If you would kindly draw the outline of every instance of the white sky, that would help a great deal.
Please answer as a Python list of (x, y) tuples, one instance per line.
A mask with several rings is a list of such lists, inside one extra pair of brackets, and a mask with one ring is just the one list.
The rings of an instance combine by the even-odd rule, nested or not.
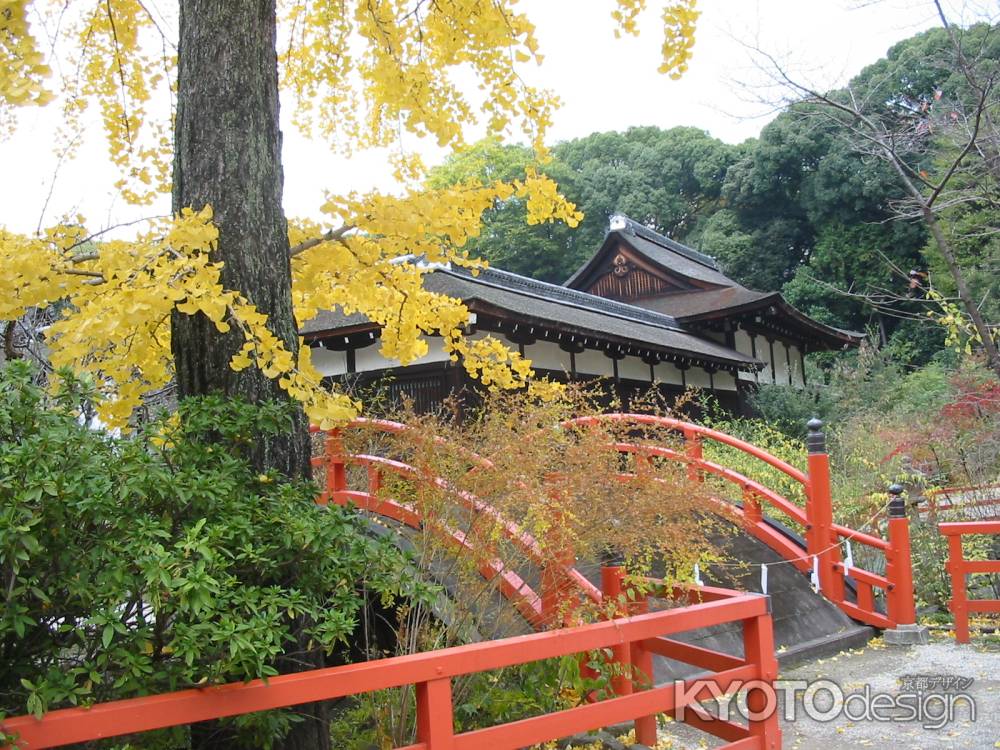
[[(734, 82), (755, 80), (744, 44), (753, 44), (787, 61), (792, 69), (806, 72), (814, 84), (826, 87), (841, 83), (884, 54), (892, 44), (936, 23), (932, 5), (924, 0), (885, 0), (873, 4), (850, 0), (702, 0), (694, 58), (686, 76), (678, 82), (656, 73), (660, 58), (659, 0), (650, 0), (640, 38), (613, 39), (610, 0), (523, 0), (521, 7), (534, 20), (545, 63), (521, 71), (533, 83), (555, 90), (563, 101), (551, 131), (551, 142), (637, 125), (696, 126), (732, 144), (757, 135), (774, 113), (745, 100), (751, 97)], [(67, 214), (83, 212), (92, 228), (169, 210), (169, 197), (152, 209), (124, 207), (111, 188), (115, 176), (105, 160), (106, 146), (96, 137), (89, 140), (74, 163), (62, 166), (53, 185), (56, 160), (50, 145), (58, 111), (54, 108), (22, 112), (16, 134), (0, 144), (0, 163), (5, 174), (0, 224), (16, 231), (34, 231), (51, 187), (45, 225)], [(331, 154), (321, 141), (307, 141), (285, 125), (285, 203), (288, 214), (318, 218), (324, 190), (335, 193), (393, 186), (383, 153), (364, 153), (347, 160)], [(432, 164), (443, 158), (435, 149), (411, 143)]]

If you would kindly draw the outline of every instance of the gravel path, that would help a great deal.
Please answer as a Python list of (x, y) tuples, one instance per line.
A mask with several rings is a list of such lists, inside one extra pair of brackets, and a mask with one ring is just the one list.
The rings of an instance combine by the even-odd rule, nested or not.
[[(927, 718), (940, 716), (942, 701), (931, 700), (924, 721), (879, 721), (872, 718), (852, 720), (842, 714), (827, 721), (812, 720), (803, 708), (800, 690), (795, 703), (795, 719), (781, 721), (784, 750), (853, 750), (857, 748), (876, 748), (880, 750), (992, 750), (1000, 747), (1000, 640), (979, 638), (969, 645), (957, 645), (947, 634), (935, 635), (929, 645), (913, 647), (887, 647), (878, 638), (864, 648), (782, 670), (780, 680), (833, 680), (846, 695), (863, 692), (867, 685), (870, 694), (885, 694), (884, 702), (894, 701), (901, 693), (922, 691), (925, 702), (931, 693), (951, 693), (954, 710), (951, 720)], [(689, 750), (718, 747), (722, 742), (705, 742), (706, 735), (672, 722), (662, 733), (656, 750)], [(811, 705), (822, 711), (830, 707), (830, 692), (819, 691)], [(968, 703), (955, 697), (960, 693), (967, 694), (975, 704), (975, 720), (971, 720)], [(861, 700), (852, 702), (852, 715), (857, 718), (863, 709)], [(893, 710), (875, 710), (881, 716), (892, 716)], [(784, 701), (780, 701), (780, 710), (784, 713)]]
[[(898, 695), (904, 691), (924, 690), (925, 694), (950, 692), (954, 703), (954, 715), (936, 720), (893, 722), (869, 720), (852, 721), (843, 716), (827, 723), (813, 721), (806, 716), (782, 723), (785, 750), (845, 750), (849, 748), (872, 747), (888, 750), (984, 750), (1000, 747), (1000, 644), (979, 641), (960, 646), (944, 635), (934, 638), (930, 645), (904, 648), (883, 646), (878, 640), (864, 649), (803, 665), (790, 670), (780, 677), (795, 679), (830, 679), (840, 684), (845, 693), (862, 691), (867, 683), (872, 691)], [(954, 698), (960, 693), (966, 693), (975, 703), (975, 720), (971, 720), (966, 700)], [(940, 715), (943, 703), (933, 700), (928, 703), (929, 714)], [(930, 728), (940, 723), (940, 728)]]

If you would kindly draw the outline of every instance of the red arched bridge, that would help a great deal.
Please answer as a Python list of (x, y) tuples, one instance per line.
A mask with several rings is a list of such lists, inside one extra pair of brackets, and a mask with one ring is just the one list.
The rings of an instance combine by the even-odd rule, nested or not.
[[(425, 521), (415, 506), (382, 491), (389, 476), (434, 484), (470, 514), (490, 516), (510, 543), (541, 572), (534, 587), (502, 560), (475, 548), (461, 531), (436, 522), (432, 529), (457, 549), (473, 553), (480, 575), (498, 583), (499, 590), (539, 633), (237, 684), (182, 691), (51, 712), (40, 719), (27, 715), (0, 721), (2, 732), (18, 737), (14, 746), (34, 750), (410, 685), (415, 686), (417, 702), (416, 741), (402, 750), (471, 750), (475, 748), (518, 748), (633, 719), (639, 743), (656, 744), (656, 714), (675, 713), (688, 723), (728, 742), (725, 748), (781, 748), (777, 714), (766, 710), (767, 695), (762, 685), (778, 677), (768, 597), (707, 586), (669, 587), (653, 580), (653, 591), (622, 596), (625, 579), (620, 566), (604, 566), (599, 588), (575, 566), (572, 554), (546, 556), (538, 541), (488, 503), (405, 461), (374, 454), (345, 451), (344, 431), (357, 429), (397, 435), (409, 429), (405, 424), (361, 418), (342, 430), (324, 433), (322, 453), (313, 460), (324, 481), (318, 503), (351, 505), (417, 530)], [(608, 423), (636, 429), (621, 434), (645, 436), (642, 427), (670, 431), (683, 441), (666, 445), (640, 438), (615, 440), (608, 448), (628, 457), (635, 473), (646, 464), (664, 460), (681, 462), (695, 481), (714, 474), (734, 491), (718, 493), (712, 500), (734, 513), (743, 529), (805, 574), (812, 574), (817, 590), (852, 618), (885, 629), (915, 622), (907, 519), (898, 493), (889, 504), (888, 540), (834, 522), (829, 468), (820, 422), (810, 422), (808, 469), (805, 473), (763, 450), (727, 434), (675, 419), (633, 414), (583, 416), (562, 426), (583, 429)], [(614, 661), (630, 665), (633, 678), (614, 677), (610, 698), (515, 722), (455, 734), (450, 683), (456, 676), (608, 648)], [(717, 694), (745, 689), (752, 720), (743, 725), (713, 717), (698, 705), (714, 692), (686, 684), (653, 685), (653, 656), (666, 657), (711, 673)], [(771, 487), (704, 457), (706, 442), (715, 441), (751, 456), (802, 486), (806, 506), (800, 507)], [(737, 655), (680, 642), (676, 634), (725, 623), (742, 624), (742, 653)], [(583, 597), (616, 613), (612, 621), (574, 626), (564, 604), (566, 597)], [(858, 568), (841, 558), (842, 541), (866, 546), (885, 557), (883, 574)], [(683, 606), (650, 612), (649, 595), (678, 600)], [(474, 470), (490, 463), (472, 452), (442, 443), (442, 449), (462, 450)], [(804, 529), (804, 540), (787, 531), (789, 525)], [(619, 478), (635, 476), (623, 468)]]
[[(807, 473), (761, 449), (733, 436), (709, 428), (671, 418), (637, 414), (606, 414), (574, 418), (560, 427), (584, 429), (608, 423), (637, 428), (650, 427), (675, 433), (684, 440), (681, 446), (644, 441), (615, 440), (608, 448), (634, 458), (633, 465), (640, 471), (643, 464), (660, 459), (685, 463), (690, 478), (700, 482), (708, 473), (726, 481), (733, 493), (721, 492), (711, 500), (737, 516), (744, 530), (805, 574), (815, 575), (818, 590), (851, 618), (882, 629), (915, 622), (907, 520), (900, 508), (890, 509), (887, 540), (834, 522), (829, 461), (820, 422), (811, 422)], [(423, 521), (414, 506), (385, 497), (382, 487), (387, 474), (432, 483), (448, 491), (448, 482), (438, 477), (426, 476), (415, 466), (380, 455), (346, 453), (342, 429), (327, 433), (323, 454), (313, 459), (315, 469), (325, 471), (325, 487), (318, 502), (348, 504), (417, 529)], [(471, 513), (493, 516), (507, 537), (535, 565), (546, 571), (538, 592), (502, 560), (479, 555), (480, 571), (485, 578), (499, 577), (501, 591), (536, 629), (551, 625), (552, 590), (573, 587), (593, 601), (600, 602), (600, 592), (572, 563), (570, 554), (546, 560), (541, 547), (528, 532), (501, 518), (499, 512), (470, 493), (455, 489), (451, 495)], [(805, 499), (804, 508), (756, 480), (703, 457), (706, 442), (713, 441), (745, 453), (801, 485)], [(860, 557), (885, 559), (881, 574), (844, 562), (842, 552), (844, 541), (870, 549), (874, 554)], [(399, 434), (409, 429), (405, 424), (385, 420), (357, 419), (347, 429)], [(458, 530), (441, 529), (451, 544), (475, 554), (465, 536)], [(352, 486), (348, 479), (348, 466), (364, 467), (366, 481)], [(488, 460), (462, 448), (471, 465), (489, 466)], [(804, 529), (803, 537), (789, 533), (789, 528)], [(633, 475), (622, 470), (620, 479), (628, 480)], [(442, 449), (455, 450), (444, 443)]]

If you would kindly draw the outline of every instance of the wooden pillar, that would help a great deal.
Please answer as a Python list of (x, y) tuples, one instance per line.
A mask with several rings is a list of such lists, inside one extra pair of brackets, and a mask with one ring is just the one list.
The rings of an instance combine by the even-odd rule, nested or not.
[(454, 746), (454, 734), (452, 692), (450, 677), (416, 684), (417, 717), (417, 741), (425, 745), (427, 750), (451, 750)]
[[(778, 678), (778, 663), (775, 655), (772, 619), (770, 613), (744, 621), (744, 655), (747, 663), (757, 665), (759, 669), (759, 680), (770, 685)], [(748, 728), (751, 736), (758, 741), (754, 746), (766, 750), (779, 750), (781, 746), (781, 733), (777, 705), (768, 706), (769, 699), (776, 702), (776, 697), (773, 690), (766, 693), (759, 688), (748, 690), (746, 698), (749, 717)]]
[[(635, 641), (630, 646), (630, 653), (632, 676), (636, 689), (651, 689), (655, 684), (653, 653), (645, 648), (642, 641)], [(635, 718), (634, 725), (636, 742), (652, 748), (657, 742), (657, 723), (656, 714)], [(649, 613), (649, 601), (648, 596), (644, 595), (636, 598), (632, 605), (631, 614), (636, 615)]]
[(807, 536), (807, 552), (818, 560), (819, 585), (825, 596), (836, 604), (844, 601), (844, 580), (836, 565), (841, 562), (839, 539), (833, 530), (832, 500), (829, 457), (826, 451), (825, 436), (822, 431), (823, 422), (815, 418), (809, 421), (807, 441), (808, 455)]
[(897, 483), (889, 487), (890, 500), (888, 506), (888, 535), (890, 559), (887, 564), (886, 576), (890, 581), (890, 589), (887, 596), (887, 613), (895, 626), (915, 624), (916, 619), (909, 526), (903, 495), (903, 487)]
[[(603, 565), (601, 569), (601, 586), (604, 606), (610, 612), (614, 603), (613, 617), (619, 617), (627, 614), (622, 608), (620, 603), (624, 593), (623, 587), (624, 567), (613, 560), (614, 564)], [(612, 647), (612, 661), (617, 665), (619, 670), (624, 670), (625, 666), (631, 663), (631, 651), (629, 643), (622, 643)], [(621, 672), (612, 678), (611, 683), (613, 693), (617, 696), (628, 695), (632, 693), (632, 683), (629, 675)]]
[(950, 603), (950, 609), (953, 615), (955, 626), (955, 636), (958, 643), (970, 643), (968, 601), (966, 586), (966, 572), (964, 566), (964, 557), (962, 543), (963, 539), (962, 534), (948, 535), (949, 555), (947, 568), (951, 578), (952, 592)]
[(767, 339), (769, 347), (771, 377), (772, 384), (776, 384), (776, 365), (774, 351), (774, 339), (768, 335)]

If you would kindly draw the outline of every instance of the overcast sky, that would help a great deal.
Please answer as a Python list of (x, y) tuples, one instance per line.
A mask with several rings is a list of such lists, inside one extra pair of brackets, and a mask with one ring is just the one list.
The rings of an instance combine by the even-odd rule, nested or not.
[[(640, 38), (613, 39), (609, 0), (523, 0), (521, 7), (534, 20), (545, 62), (521, 71), (533, 83), (555, 90), (563, 101), (551, 132), (551, 142), (637, 125), (696, 126), (732, 144), (757, 135), (774, 113), (745, 100), (753, 97), (736, 82), (760, 81), (749, 62), (745, 44), (751, 44), (785, 59), (793, 70), (806, 71), (812, 83), (825, 87), (841, 83), (884, 54), (892, 44), (936, 23), (932, 5), (924, 0), (887, 0), (867, 4), (854, 0), (702, 0), (694, 58), (687, 74), (678, 82), (656, 73), (662, 40), (658, 28), (658, 0), (650, 0)], [(114, 177), (106, 163), (104, 143), (92, 138), (74, 164), (63, 165), (53, 188), (52, 174), (57, 164), (49, 143), (58, 112), (53, 108), (22, 113), (16, 135), (0, 144), (0, 159), (5, 175), (0, 224), (18, 231), (34, 231), (50, 188), (52, 192), (44, 221), (48, 225), (65, 214), (83, 212), (92, 228), (170, 209), (168, 198), (152, 210), (124, 207), (111, 188)], [(307, 141), (285, 125), (285, 203), (289, 215), (318, 217), (324, 189), (334, 193), (392, 186), (383, 153), (366, 153), (347, 159), (336, 157), (320, 141)], [(443, 157), (439, 152), (411, 141), (408, 145), (423, 152), (431, 164)]]

